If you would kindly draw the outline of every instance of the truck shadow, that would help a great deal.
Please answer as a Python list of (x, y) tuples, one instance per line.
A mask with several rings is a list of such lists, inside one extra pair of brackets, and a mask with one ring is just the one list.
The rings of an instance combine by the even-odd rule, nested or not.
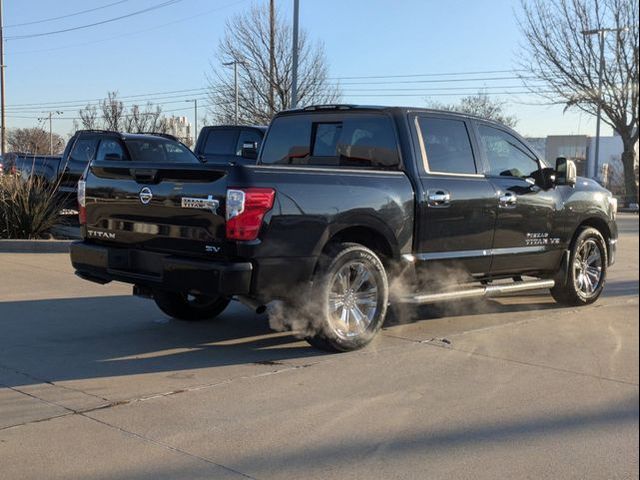
[[(172, 320), (163, 315), (150, 301), (128, 296), (82, 298), (0, 302), (0, 384), (12, 386), (36, 383), (165, 372), (179, 377), (192, 375), (187, 371), (204, 368), (251, 364), (284, 368), (308, 364), (316, 357), (327, 356), (326, 352), (316, 350), (290, 333), (277, 333), (270, 330), (266, 315), (257, 315), (234, 302), (217, 320), (191, 323)], [(537, 295), (416, 307), (409, 315), (403, 315), (401, 309), (391, 308), (384, 327), (410, 323), (425, 322), (447, 317), (457, 324), (461, 317), (478, 316), (478, 324), (490, 318), (492, 323), (513, 321), (511, 314), (497, 319), (495, 315), (564, 308), (554, 303), (547, 293)], [(638, 282), (622, 281), (608, 283), (605, 297), (638, 295)], [(456, 329), (455, 323), (446, 328)]]
[[(161, 313), (152, 302), (129, 296), (80, 298), (8, 302), (0, 302), (0, 384), (15, 383), (11, 386), (36, 383), (161, 372), (172, 372), (178, 376), (185, 370), (246, 364), (277, 365), (286, 360), (304, 363), (304, 359), (324, 354), (288, 333), (275, 333), (270, 330), (266, 316), (258, 316), (234, 301), (217, 320), (201, 322), (182, 322), (170, 319)], [(19, 371), (21, 375), (8, 375)]]

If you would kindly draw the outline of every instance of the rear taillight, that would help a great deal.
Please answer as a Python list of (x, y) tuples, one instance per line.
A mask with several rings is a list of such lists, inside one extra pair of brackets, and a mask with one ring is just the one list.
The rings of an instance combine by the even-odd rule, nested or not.
[(252, 240), (257, 239), (264, 216), (273, 206), (275, 195), (275, 190), (270, 188), (248, 188), (244, 189), (228, 189), (226, 199), (226, 238), (232, 240)]
[(83, 180), (79, 180), (77, 187), (77, 195), (79, 218), (79, 223), (82, 225), (86, 224), (86, 182)]

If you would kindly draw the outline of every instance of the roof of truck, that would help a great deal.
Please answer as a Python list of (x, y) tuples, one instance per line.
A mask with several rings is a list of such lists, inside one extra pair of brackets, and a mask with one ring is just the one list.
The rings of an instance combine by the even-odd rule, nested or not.
[(474, 119), (496, 124), (504, 128), (510, 128), (496, 121), (468, 113), (446, 110), (407, 106), (393, 106), (371, 105), (345, 104), (323, 104), (321, 105), (311, 105), (303, 108), (286, 110), (279, 113), (278, 115), (303, 113), (308, 112), (325, 112), (329, 113), (334, 112), (357, 111), (381, 111), (403, 113), (416, 112), (442, 114)]

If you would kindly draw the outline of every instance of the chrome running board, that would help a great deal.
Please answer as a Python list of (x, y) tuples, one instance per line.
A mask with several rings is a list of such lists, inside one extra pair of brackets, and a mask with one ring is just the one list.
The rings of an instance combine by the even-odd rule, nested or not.
[(423, 304), (482, 297), (488, 298), (501, 295), (541, 289), (549, 289), (555, 286), (555, 280), (536, 280), (534, 281), (522, 281), (511, 284), (499, 285), (491, 285), (466, 289), (457, 291), (452, 291), (430, 294), (420, 294), (409, 296), (399, 297), (398, 300), (402, 303)]

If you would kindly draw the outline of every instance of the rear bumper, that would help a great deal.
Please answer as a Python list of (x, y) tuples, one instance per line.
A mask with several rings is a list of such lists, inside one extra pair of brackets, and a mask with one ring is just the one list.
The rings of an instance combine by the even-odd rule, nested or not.
[(81, 242), (74, 242), (70, 249), (71, 262), (79, 277), (99, 283), (107, 283), (113, 280), (168, 291), (188, 291), (206, 295), (246, 295), (250, 292), (253, 269), (251, 262), (219, 262), (198, 260), (135, 249), (109, 247)]

